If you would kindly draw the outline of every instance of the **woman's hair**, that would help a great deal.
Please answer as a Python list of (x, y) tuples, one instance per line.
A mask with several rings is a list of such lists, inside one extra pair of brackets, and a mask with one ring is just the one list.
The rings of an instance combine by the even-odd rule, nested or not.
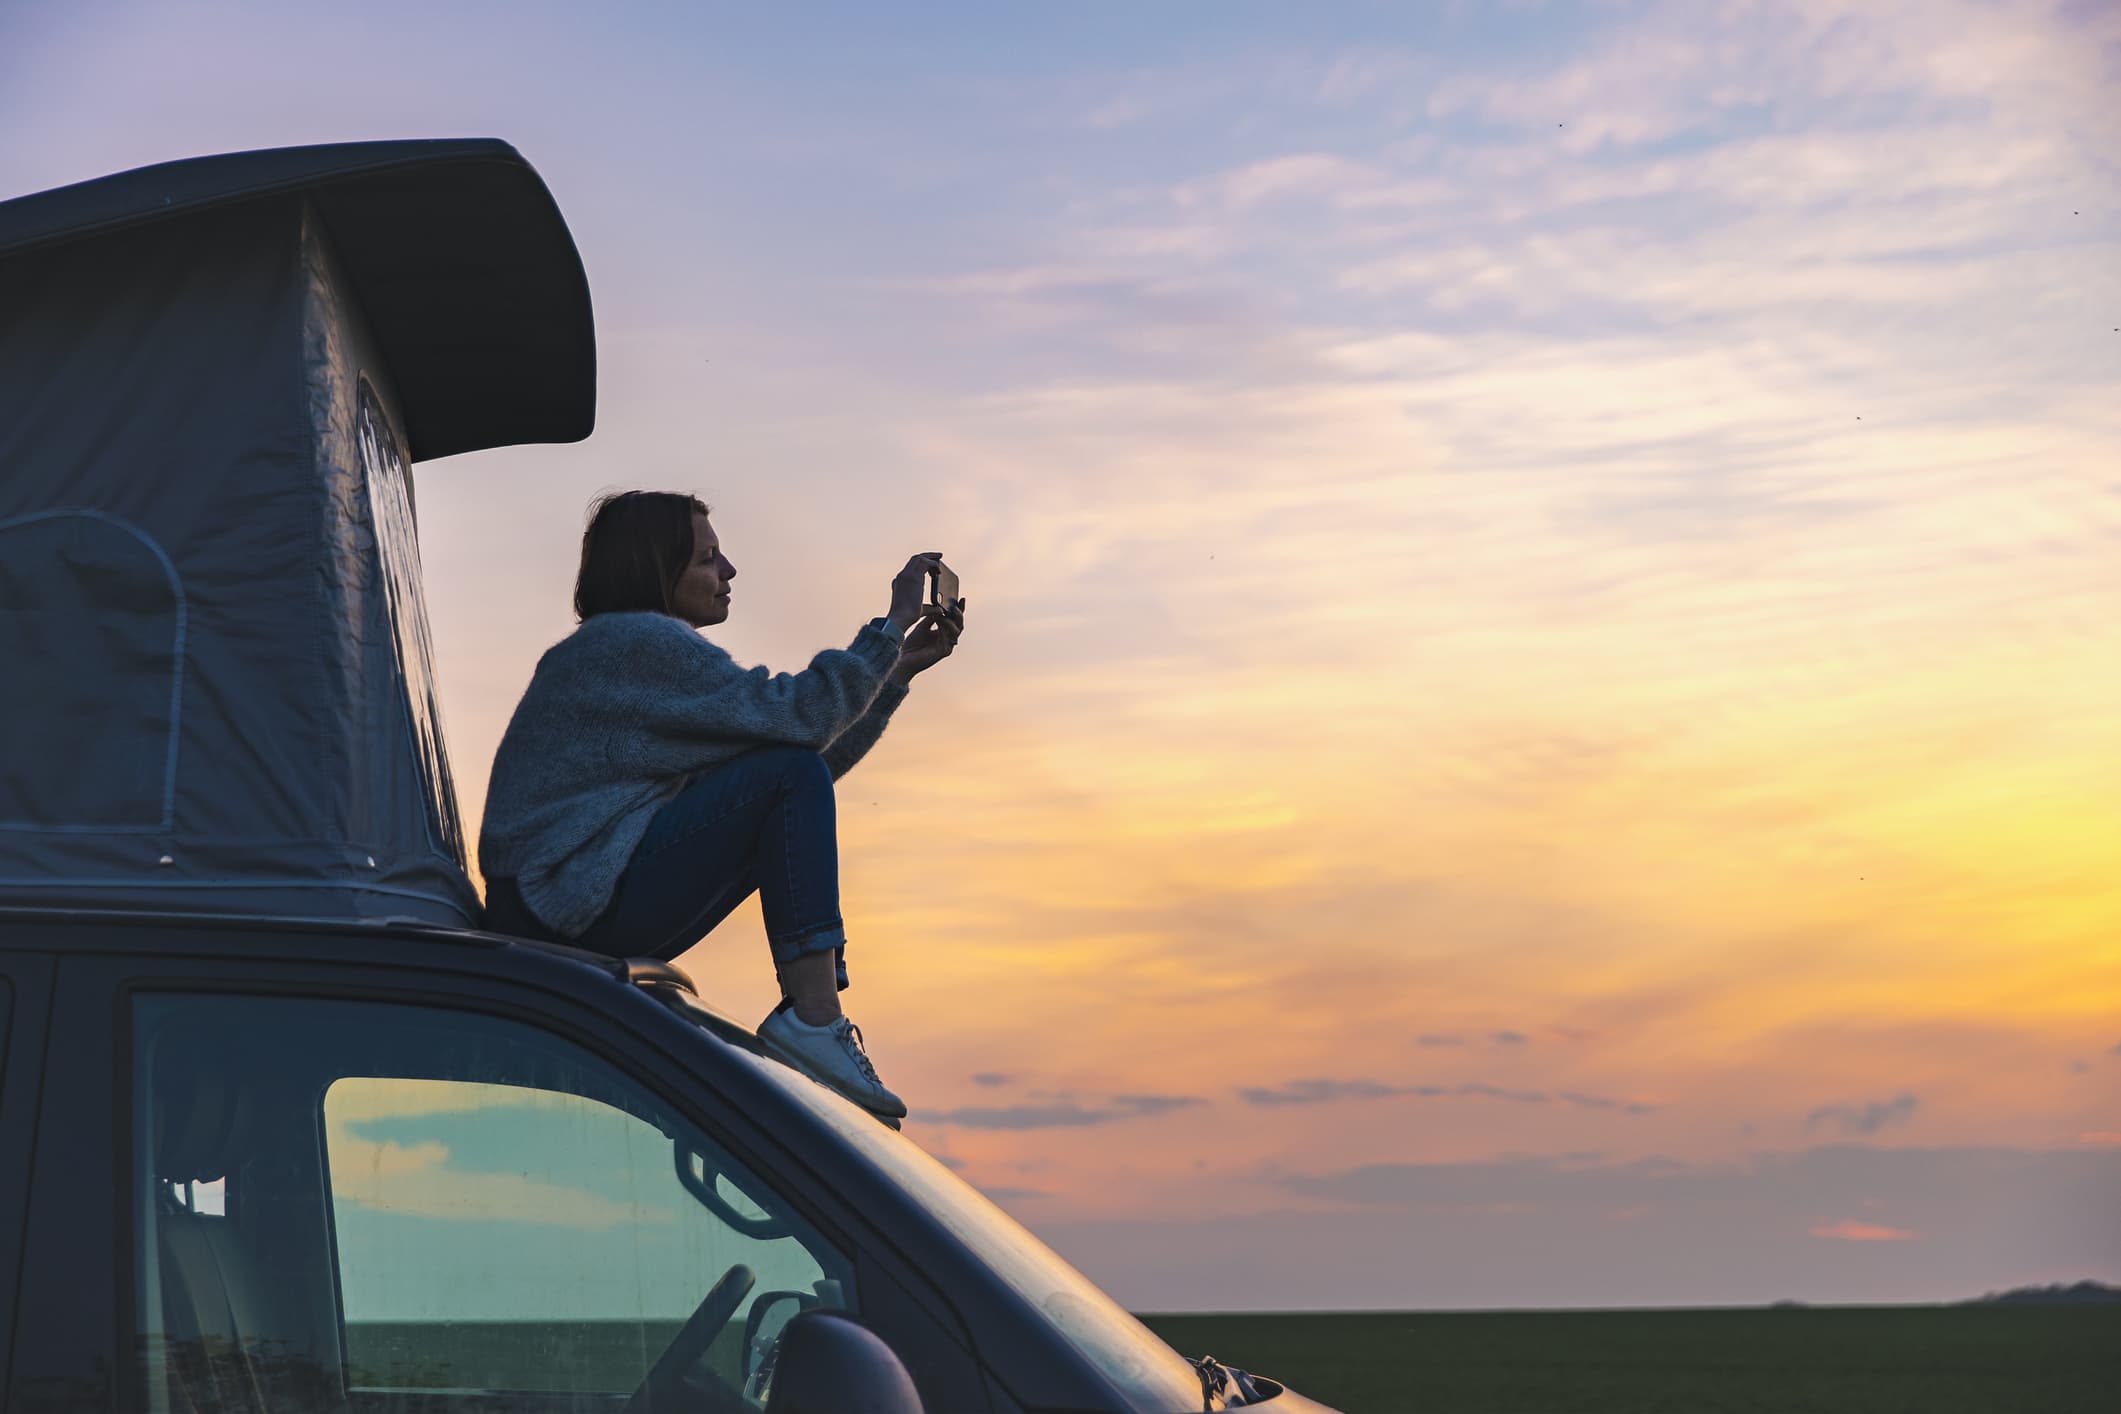
[(694, 551), (693, 515), (710, 515), (712, 510), (693, 495), (666, 492), (632, 491), (602, 495), (592, 505), (583, 537), (574, 608), (580, 621), (604, 613), (627, 611), (671, 612), (673, 592)]

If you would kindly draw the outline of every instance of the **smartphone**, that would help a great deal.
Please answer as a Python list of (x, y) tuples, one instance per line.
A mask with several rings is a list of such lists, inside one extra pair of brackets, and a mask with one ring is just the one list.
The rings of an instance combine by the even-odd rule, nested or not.
[(947, 608), (954, 607), (959, 597), (959, 580), (955, 571), (939, 561), (929, 572), (929, 605)]

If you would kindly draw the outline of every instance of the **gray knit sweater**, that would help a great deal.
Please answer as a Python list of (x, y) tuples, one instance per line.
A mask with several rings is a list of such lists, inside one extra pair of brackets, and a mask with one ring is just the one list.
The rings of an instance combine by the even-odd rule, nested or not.
[(764, 666), (745, 669), (680, 619), (651, 611), (596, 614), (543, 655), (499, 745), (492, 770), (477, 854), (486, 877), (513, 877), (529, 910), (562, 936), (577, 937), (602, 913), (653, 815), (697, 772), (763, 745), (800, 745), (822, 752), (835, 780), (852, 767), (878, 738), (907, 690), (887, 678), (900, 656), (901, 638), (882, 617), (864, 626), (846, 650), (821, 650), (804, 673), (770, 675)]

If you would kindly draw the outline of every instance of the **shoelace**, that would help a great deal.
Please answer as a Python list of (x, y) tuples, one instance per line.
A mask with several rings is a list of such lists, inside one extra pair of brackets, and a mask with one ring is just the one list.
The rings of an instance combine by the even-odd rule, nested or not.
[(861, 1033), (858, 1026), (847, 1020), (841, 1033), (841, 1040), (860, 1071), (868, 1081), (881, 1087), (882, 1082), (866, 1054)]

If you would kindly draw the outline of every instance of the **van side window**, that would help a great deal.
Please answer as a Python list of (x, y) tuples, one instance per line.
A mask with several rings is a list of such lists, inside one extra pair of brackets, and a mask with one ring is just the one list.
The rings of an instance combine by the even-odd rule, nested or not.
[(342, 1408), (388, 1414), (494, 1407), (495, 1395), (536, 1396), (536, 1408), (615, 1410), (651, 1380), (685, 1379), (693, 1392), (659, 1389), (681, 1407), (763, 1408), (775, 1332), (798, 1309), (854, 1307), (853, 1269), (846, 1255), (809, 1226), (765, 1182), (615, 1067), (527, 1024), (440, 1008), (312, 999), (154, 994), (135, 998), (135, 1259), (145, 1392), (154, 1411)]

